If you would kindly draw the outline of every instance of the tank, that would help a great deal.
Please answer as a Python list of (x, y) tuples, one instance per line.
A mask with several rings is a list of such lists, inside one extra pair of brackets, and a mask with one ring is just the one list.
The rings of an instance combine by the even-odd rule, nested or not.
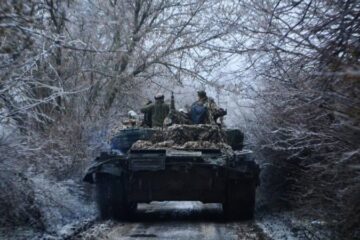
[(251, 150), (243, 150), (243, 133), (237, 129), (223, 129), (213, 125), (175, 125), (164, 129), (140, 128), (124, 129), (115, 134), (110, 141), (112, 150), (108, 152), (103, 152), (94, 161), (85, 174), (84, 181), (95, 184), (96, 188), (96, 201), (102, 218), (128, 219), (133, 217), (138, 203), (149, 203), (153, 201), (200, 201), (204, 203), (221, 203), (223, 208), (225, 218), (229, 220), (245, 220), (253, 218), (255, 205), (256, 188), (259, 184), (259, 174), (260, 170), (254, 159)]

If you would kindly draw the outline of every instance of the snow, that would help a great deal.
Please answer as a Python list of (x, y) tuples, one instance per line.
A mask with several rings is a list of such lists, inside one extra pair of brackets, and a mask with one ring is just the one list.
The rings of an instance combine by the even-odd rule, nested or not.
[(281, 240), (296, 240), (300, 239), (294, 234), (292, 227), (285, 223), (283, 216), (277, 215), (267, 215), (265, 216), (264, 216), (260, 219), (256, 221), (256, 224), (262, 229), (265, 234), (266, 235), (272, 239)]
[[(0, 139), (2, 138), (6, 138), (15, 133), (18, 133), (18, 130), (16, 126), (16, 122), (12, 119), (7, 117), (3, 117), (10, 113), (4, 108), (1, 108), (0, 106)], [(0, 105), (1, 107), (1, 103), (0, 101)]]
[(256, 221), (257, 226), (263, 231), (265, 235), (271, 239), (278, 240), (301, 240), (316, 239), (320, 240), (337, 239), (333, 232), (334, 230), (333, 223), (318, 219), (312, 219), (302, 216), (297, 215), (294, 211), (285, 211), (283, 212), (272, 212), (262, 213), (261, 216), (257, 216)]
[(41, 210), (42, 220), (46, 225), (46, 231), (53, 236), (67, 236), (72, 234), (77, 229), (88, 222), (94, 220), (97, 216), (96, 208), (92, 201), (88, 201), (81, 195), (84, 191), (82, 183), (78, 183), (73, 180), (69, 180), (60, 182), (51, 181), (40, 174), (32, 179), (35, 186), (36, 192), (35, 200)]

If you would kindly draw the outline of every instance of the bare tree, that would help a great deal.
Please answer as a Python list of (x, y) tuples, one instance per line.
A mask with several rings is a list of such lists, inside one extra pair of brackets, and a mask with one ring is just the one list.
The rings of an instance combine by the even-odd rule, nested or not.
[[(21, 199), (27, 193), (21, 190), (32, 187), (31, 175), (38, 172), (59, 178), (79, 174), (95, 149), (102, 142), (106, 141), (106, 129), (109, 123), (116, 122), (131, 107), (138, 106), (148, 92), (148, 87), (168, 85), (181, 85), (184, 80), (198, 83), (211, 84), (211, 72), (223, 61), (226, 54), (218, 50), (231, 31), (233, 19), (229, 19), (226, 23), (221, 22), (220, 13), (224, 16), (232, 14), (228, 1), (203, 0), (169, 1), (162, 0), (110, 1), (97, 0), (77, 1), (42, 0), (28, 1), (2, 1), (0, 8), (0, 100), (0, 130), (6, 129), (6, 137), (0, 138), (1, 154), (10, 158), (1, 158), (0, 169), (0, 178), (9, 181), (9, 171), (20, 173), (27, 179), (26, 183), (19, 177), (12, 178), (18, 194), (4, 196), (0, 201), (6, 202), (11, 198)], [(15, 207), (3, 209), (8, 219), (23, 214), (12, 214), (28, 211), (30, 216), (34, 214), (30, 210), (34, 205), (29, 204), (20, 211)], [(14, 222), (19, 223), (27, 219), (15, 218)], [(94, 138), (97, 143), (91, 144)]]
[(318, 1), (314, 0), (292, 1), (270, 1), (243, 1), (242, 6), (248, 13), (247, 19), (252, 20), (239, 22), (237, 34), (238, 39), (227, 51), (239, 54), (248, 60), (248, 67), (241, 70), (253, 72), (253, 81), (257, 81), (258, 87), (251, 90), (247, 96), (255, 100), (254, 122), (248, 130), (254, 137), (255, 143), (271, 163), (283, 171), (285, 177), (282, 184), (283, 198), (293, 206), (301, 206), (300, 210), (318, 217), (336, 219), (345, 234), (353, 237), (356, 233), (354, 226), (360, 221), (354, 214), (359, 212), (356, 202), (360, 187), (358, 183), (359, 150), (358, 125), (360, 119), (359, 110), (359, 45), (358, 38), (360, 29), (359, 12), (360, 6), (357, 1)]

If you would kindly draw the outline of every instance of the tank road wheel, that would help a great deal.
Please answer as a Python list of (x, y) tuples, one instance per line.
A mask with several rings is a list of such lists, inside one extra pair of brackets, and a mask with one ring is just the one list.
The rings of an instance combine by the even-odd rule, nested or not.
[(255, 203), (255, 196), (256, 186), (255, 181), (244, 181), (232, 179), (229, 179), (227, 185), (227, 193), (225, 202), (223, 204), (223, 209), (226, 220), (248, 220), (252, 219), (254, 215)]
[(131, 218), (136, 210), (137, 203), (128, 203), (126, 197), (124, 189), (123, 181), (120, 177), (116, 177), (108, 174), (100, 174), (102, 173), (96, 175), (96, 201), (97, 205), (100, 215), (101, 219), (107, 219), (112, 218), (116, 219), (123, 220)]

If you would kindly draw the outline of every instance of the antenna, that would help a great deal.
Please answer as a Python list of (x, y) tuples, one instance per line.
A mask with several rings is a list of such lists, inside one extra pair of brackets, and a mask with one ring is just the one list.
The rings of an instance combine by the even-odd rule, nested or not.
[(172, 90), (171, 95), (171, 103), (170, 110), (175, 111), (175, 102), (174, 97), (174, 93)]

